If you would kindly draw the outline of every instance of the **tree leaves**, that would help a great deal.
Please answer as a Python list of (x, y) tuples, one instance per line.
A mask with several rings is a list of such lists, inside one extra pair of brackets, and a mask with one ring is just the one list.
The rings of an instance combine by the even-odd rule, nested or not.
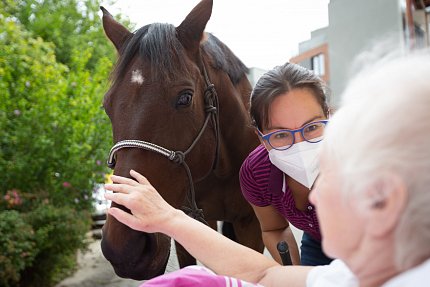
[[(93, 184), (102, 181), (107, 169), (95, 163), (104, 160), (111, 144), (111, 128), (107, 117), (99, 107), (108, 84), (108, 77), (112, 64), (110, 57), (113, 53), (113, 49), (104, 37), (98, 17), (87, 21), (88, 14), (97, 15), (95, 11), (86, 10), (82, 15), (76, 0), (60, 1), (56, 0), (38, 1), (29, 1), (3, 2), (5, 6), (0, 17), (0, 44), (2, 48), (0, 54), (0, 127), (2, 135), (0, 139), (0, 193), (14, 188), (27, 192), (47, 191), (53, 203), (58, 205), (69, 204), (86, 209), (91, 208), (90, 202)], [(88, 39), (98, 32), (104, 41), (99, 50), (85, 44)], [(102, 51), (111, 51), (107, 55), (95, 54), (95, 50)], [(62, 182), (69, 182), (72, 188), (65, 190)], [(93, 1), (78, 1), (89, 5), (95, 9)], [(47, 36), (49, 30), (58, 37)], [(58, 22), (64, 18), (68, 19), (67, 23)]]

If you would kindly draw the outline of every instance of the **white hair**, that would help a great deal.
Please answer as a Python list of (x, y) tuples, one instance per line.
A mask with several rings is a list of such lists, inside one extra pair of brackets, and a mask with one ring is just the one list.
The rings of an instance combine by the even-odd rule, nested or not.
[(377, 183), (389, 173), (398, 176), (406, 186), (408, 194), (406, 206), (395, 231), (395, 249), (396, 263), (399, 270), (405, 270), (422, 262), (430, 257), (430, 54), (421, 52), (402, 56), (387, 57), (364, 69), (350, 82), (342, 97), (342, 106), (331, 119), (326, 131), (322, 149), (326, 155), (338, 165), (343, 181), (342, 189), (347, 196), (356, 195), (361, 203), (366, 200), (364, 192), (366, 188)]

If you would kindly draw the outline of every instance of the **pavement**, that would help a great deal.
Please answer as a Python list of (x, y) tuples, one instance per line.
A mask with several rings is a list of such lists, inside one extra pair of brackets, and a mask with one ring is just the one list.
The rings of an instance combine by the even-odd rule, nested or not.
[(103, 256), (100, 245), (100, 240), (95, 240), (90, 243), (86, 252), (78, 251), (78, 270), (71, 276), (62, 281), (54, 287), (97, 287), (101, 286), (108, 287), (136, 287), (145, 281), (137, 281), (129, 279), (126, 279), (116, 276), (110, 263)]
[[(138, 281), (130, 279), (125, 279), (117, 276), (114, 271), (112, 266), (104, 257), (101, 250), (100, 239), (91, 239), (91, 242), (88, 247), (88, 251), (78, 251), (78, 270), (71, 276), (58, 283), (55, 287), (139, 287), (144, 281)], [(171, 255), (167, 264), (166, 273), (168, 273), (179, 269), (179, 265), (176, 256), (176, 252), (173, 244), (172, 243)]]
[[(94, 239), (92, 238), (87, 251), (78, 251), (78, 270), (71, 276), (58, 283), (55, 287), (137, 287), (146, 281), (137, 281), (129, 279), (125, 279), (117, 276), (114, 271), (111, 265), (104, 257), (101, 250), (100, 239)], [(176, 252), (174, 248), (174, 244), (172, 244), (172, 249), (170, 253), (171, 255), (167, 264), (166, 273), (168, 273), (179, 269), (179, 265), (176, 256)], [(292, 229), (296, 239), (300, 243), (302, 232), (293, 227)], [(265, 250), (265, 255), (270, 257), (269, 253)]]

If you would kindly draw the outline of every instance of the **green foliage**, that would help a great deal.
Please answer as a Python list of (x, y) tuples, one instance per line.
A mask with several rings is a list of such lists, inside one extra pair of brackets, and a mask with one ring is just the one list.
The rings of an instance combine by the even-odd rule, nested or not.
[(26, 213), (20, 213), (14, 210), (7, 210), (0, 213), (0, 247), (2, 251), (0, 257), (0, 286), (51, 286), (69, 274), (76, 265), (76, 249), (85, 248), (85, 235), (89, 228), (90, 222), (88, 212), (77, 212), (73, 208), (67, 207), (58, 208), (48, 204), (39, 206), (30, 212)]
[[(68, 65), (72, 62), (70, 50), (84, 48), (90, 50), (90, 56), (86, 65), (91, 71), (101, 57), (108, 57), (112, 62), (115, 58), (115, 52), (111, 45), (106, 39), (101, 23), (99, 13), (99, 0), (14, 0), (16, 1), (6, 0), (5, 11), (17, 18), (22, 25), (36, 37), (40, 37), (47, 42), (51, 42), (55, 44), (55, 53), (59, 62)], [(121, 19), (121, 22), (132, 27), (128, 19)]]
[(34, 261), (38, 263), (25, 269), (20, 284), (22, 286), (51, 286), (69, 274), (76, 264), (76, 249), (85, 248), (85, 235), (89, 228), (90, 222), (88, 213), (84, 212), (79, 212), (69, 207), (57, 208), (51, 205), (39, 205), (36, 209), (26, 215), (26, 221), (33, 227), (35, 240), (39, 249)]
[(78, 209), (89, 208), (92, 186), (97, 182), (102, 182), (106, 167), (102, 166), (111, 142), (110, 125), (106, 116), (100, 108), (111, 64), (107, 58), (100, 58), (94, 71), (90, 72), (84, 68), (90, 57), (90, 49), (71, 50), (71, 60), (73, 65), (69, 67), (56, 62), (53, 45), (45, 42), (41, 38), (34, 39), (16, 23), (2, 18), (0, 22), (5, 31), (0, 39), (0, 44), (3, 48), (0, 53), (0, 108), (0, 126), (2, 133), (0, 140), (0, 190), (7, 191), (13, 189), (25, 192), (33, 191), (42, 192), (54, 205), (76, 205)]
[(24, 270), (27, 265), (31, 264), (37, 252), (32, 226), (25, 222), (20, 213), (16, 211), (5, 211), (0, 213), (0, 251), (0, 286), (17, 286), (21, 277), (20, 273)]
[(113, 61), (115, 55), (114, 51), (107, 42), (100, 23), (99, 10), (99, 1), (95, 0), (25, 0), (18, 0), (5, 4), (5, 10), (10, 14), (17, 18), (22, 25), (36, 37), (40, 37), (47, 42), (55, 43), (55, 53), (59, 62), (68, 65), (72, 62), (70, 51), (76, 48), (82, 49), (83, 48), (91, 50), (91, 55), (87, 65), (92, 70), (96, 64), (97, 60), (103, 57), (107, 57)]
[(0, 0), (0, 219), (0, 279), (0, 286), (52, 286), (74, 269), (77, 249), (85, 247), (84, 238), (90, 226), (91, 201), (94, 184), (104, 182), (104, 176), (108, 171), (104, 163), (112, 142), (110, 122), (101, 108), (103, 96), (108, 87), (108, 77), (111, 69), (114, 50), (102, 31), (96, 0), (17, 0)]

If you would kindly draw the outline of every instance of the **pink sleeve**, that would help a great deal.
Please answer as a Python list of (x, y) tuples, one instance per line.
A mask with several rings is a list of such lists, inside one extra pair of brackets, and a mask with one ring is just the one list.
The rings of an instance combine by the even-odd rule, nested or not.
[(234, 278), (220, 275), (217, 275), (210, 270), (204, 267), (195, 265), (197, 266), (189, 266), (173, 272), (162, 275), (147, 281), (139, 286), (141, 287), (198, 287), (202, 286), (209, 287), (228, 287), (232, 286), (243, 287), (257, 287), (262, 285), (251, 283)]

